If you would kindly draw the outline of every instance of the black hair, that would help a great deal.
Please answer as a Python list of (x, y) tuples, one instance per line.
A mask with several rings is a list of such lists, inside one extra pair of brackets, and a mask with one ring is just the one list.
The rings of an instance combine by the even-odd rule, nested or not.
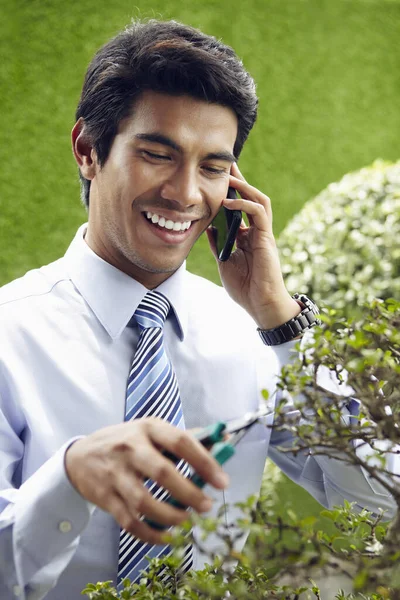
[[(256, 120), (258, 100), (255, 91), (255, 83), (232, 48), (194, 28), (172, 21), (149, 20), (145, 21), (136, 21), (102, 47), (95, 55), (87, 70), (80, 99), (76, 113), (76, 120), (83, 118), (87, 134), (95, 150), (101, 166), (105, 164), (120, 122), (131, 113), (135, 102), (143, 91), (148, 90), (174, 95), (188, 95), (207, 102), (219, 104), (231, 108), (238, 118), (238, 132), (233, 151), (237, 158)], [(84, 178), (80, 173), (83, 203), (89, 207), (90, 181)]]

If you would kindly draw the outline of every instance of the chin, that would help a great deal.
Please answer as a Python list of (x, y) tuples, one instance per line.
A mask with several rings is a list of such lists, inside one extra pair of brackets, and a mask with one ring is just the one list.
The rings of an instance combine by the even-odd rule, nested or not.
[(157, 274), (163, 274), (168, 275), (174, 273), (183, 263), (185, 259), (176, 260), (172, 261), (154, 261), (142, 259), (138, 261), (136, 256), (136, 260), (131, 261), (132, 266), (139, 268), (144, 271), (148, 273)]

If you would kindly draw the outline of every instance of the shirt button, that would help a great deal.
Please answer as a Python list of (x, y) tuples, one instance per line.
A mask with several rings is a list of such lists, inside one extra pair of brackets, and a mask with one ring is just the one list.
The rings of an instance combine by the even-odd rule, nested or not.
[(66, 520), (65, 521), (61, 521), (58, 526), (60, 532), (65, 533), (69, 533), (72, 529), (72, 525), (70, 521)]
[(12, 587), (12, 589), (14, 596), (19, 597), (22, 595), (22, 591), (20, 586), (16, 585)]

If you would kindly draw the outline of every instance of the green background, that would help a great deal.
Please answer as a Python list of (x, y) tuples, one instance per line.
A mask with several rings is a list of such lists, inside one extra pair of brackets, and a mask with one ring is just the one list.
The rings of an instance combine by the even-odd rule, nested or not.
[[(260, 100), (259, 118), (241, 158), (241, 170), (250, 181), (270, 196), (273, 201), (275, 233), (279, 233), (287, 221), (306, 200), (346, 172), (370, 163), (377, 157), (393, 160), (399, 158), (400, 104), (400, 2), (391, 0), (227, 0), (129, 2), (125, 0), (106, 0), (70, 2), (58, 0), (0, 0), (0, 283), (4, 283), (32, 268), (55, 259), (64, 252), (78, 225), (85, 220), (85, 212), (80, 204), (77, 173), (70, 148), (70, 132), (86, 66), (97, 48), (137, 16), (172, 18), (197, 26), (233, 45), (257, 81)], [(190, 268), (215, 280), (218, 274), (203, 238), (189, 260)]]
[[(105, 0), (72, 2), (57, 0), (0, 0), (0, 283), (4, 283), (63, 254), (78, 227), (87, 217), (80, 203), (78, 178), (70, 147), (70, 133), (86, 67), (96, 49), (127, 24), (133, 16), (173, 18), (198, 27), (232, 45), (257, 81), (260, 100), (259, 118), (242, 155), (240, 166), (247, 179), (270, 196), (273, 204), (275, 234), (279, 233), (292, 215), (312, 196), (345, 173), (371, 163), (377, 156), (394, 161), (399, 158), (400, 104), (400, 4), (397, 0), (232, 0), (145, 1)], [(189, 268), (217, 281), (217, 271), (205, 239), (201, 239), (189, 258)], [(305, 493), (295, 490), (296, 505), (307, 504)]]

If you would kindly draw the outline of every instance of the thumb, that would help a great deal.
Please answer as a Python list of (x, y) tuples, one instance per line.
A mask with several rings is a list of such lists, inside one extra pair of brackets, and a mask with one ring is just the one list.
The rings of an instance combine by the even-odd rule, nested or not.
[(215, 238), (216, 228), (211, 225), (205, 230), (207, 235), (210, 248), (214, 256), (214, 257), (218, 262), (218, 257)]

